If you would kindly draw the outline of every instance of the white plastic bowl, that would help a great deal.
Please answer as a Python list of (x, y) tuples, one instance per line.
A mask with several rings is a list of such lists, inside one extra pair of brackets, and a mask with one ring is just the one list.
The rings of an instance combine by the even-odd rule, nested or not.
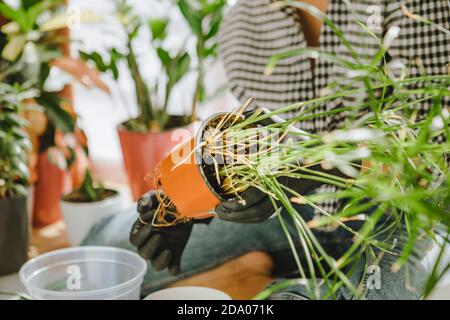
[(147, 267), (146, 262), (136, 254), (130, 251), (109, 247), (79, 247), (56, 250), (39, 256), (27, 262), (21, 269), (19, 273), (20, 279), (32, 299), (45, 300), (136, 300), (140, 298), (140, 289)]

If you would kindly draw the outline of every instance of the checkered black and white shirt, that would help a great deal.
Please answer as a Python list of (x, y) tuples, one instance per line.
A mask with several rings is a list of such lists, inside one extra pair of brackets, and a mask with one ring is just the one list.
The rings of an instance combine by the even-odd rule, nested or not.
[[(326, 87), (331, 83), (345, 84), (347, 71), (331, 62), (319, 59), (313, 72), (309, 59), (302, 57), (290, 57), (279, 62), (271, 75), (263, 75), (268, 62), (273, 55), (307, 47), (301, 24), (294, 9), (286, 8), (280, 9), (272, 5), (275, 0), (239, 0), (225, 18), (220, 35), (219, 54), (225, 66), (231, 90), (240, 101), (253, 97), (258, 105), (271, 109), (277, 108), (318, 97), (330, 91)], [(355, 18), (364, 23), (379, 39), (383, 39), (389, 29), (394, 26), (400, 27), (400, 34), (392, 43), (387, 54), (388, 60), (392, 62), (398, 61), (409, 68), (409, 77), (423, 75), (416, 61), (421, 62), (428, 75), (447, 74), (450, 60), (450, 41), (446, 34), (432, 26), (407, 17), (402, 9), (402, 4), (411, 12), (424, 17), (450, 30), (450, 0), (350, 0), (351, 8), (341, 0), (329, 0), (327, 15), (344, 33), (361, 61), (370, 62), (380, 47), (378, 42), (354, 22)], [(346, 122), (346, 114), (341, 112), (335, 115), (318, 117), (298, 124), (301, 129), (318, 134), (325, 133), (340, 127)], [(352, 61), (350, 53), (329, 26), (323, 25), (320, 37), (320, 49), (326, 52), (331, 52)], [(348, 101), (334, 101), (318, 108), (313, 112), (320, 113), (344, 104), (349, 105), (357, 98), (349, 96)], [(320, 205), (323, 209), (331, 213), (336, 211), (340, 205), (337, 201), (331, 200)], [(425, 102), (417, 106), (420, 113), (425, 113), (431, 104)], [(334, 189), (330, 186), (324, 186), (318, 192), (329, 192)], [(448, 98), (445, 105), (450, 105)]]

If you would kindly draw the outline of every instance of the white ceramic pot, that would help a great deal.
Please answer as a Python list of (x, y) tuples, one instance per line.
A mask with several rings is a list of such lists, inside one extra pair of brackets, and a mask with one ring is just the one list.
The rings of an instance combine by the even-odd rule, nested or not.
[(121, 193), (117, 191), (117, 194), (101, 201), (86, 203), (77, 203), (61, 200), (61, 207), (69, 241), (72, 246), (79, 246), (93, 225), (102, 218), (108, 216), (120, 213), (124, 208), (125, 201)]
[(218, 290), (204, 287), (175, 287), (161, 290), (153, 293), (147, 296), (144, 300), (231, 300), (230, 296), (223, 292)]

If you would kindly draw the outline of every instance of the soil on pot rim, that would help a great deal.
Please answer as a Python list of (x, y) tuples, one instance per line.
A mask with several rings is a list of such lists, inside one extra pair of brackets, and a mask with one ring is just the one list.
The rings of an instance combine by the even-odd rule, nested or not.
[(93, 203), (105, 200), (112, 197), (117, 195), (119, 192), (115, 190), (109, 189), (104, 189), (98, 200), (94, 201), (90, 201), (88, 200), (84, 197), (82, 195), (79, 191), (75, 191), (66, 195), (61, 198), (64, 201), (72, 203)]
[[(234, 194), (227, 193), (218, 182), (216, 170), (213, 164), (206, 163), (204, 160), (204, 156), (203, 152), (205, 148), (203, 146), (202, 151), (202, 159), (201, 168), (206, 179), (209, 184), (218, 195), (224, 199), (231, 199), (237, 196)], [(228, 114), (224, 114), (222, 117), (218, 117), (212, 120), (203, 128), (202, 133), (202, 138), (206, 131), (210, 129), (215, 130), (218, 126), (222, 120)], [(221, 132), (231, 127), (231, 125), (238, 123), (245, 119), (241, 117), (239, 118), (243, 119), (235, 121), (235, 119), (233, 116), (224, 123), (222, 125), (220, 129)], [(252, 125), (249, 125), (241, 129), (243, 130), (248, 129), (255, 127)], [(219, 171), (222, 166), (224, 164), (219, 164)], [(226, 136), (222, 139), (225, 140)]]
[(162, 130), (159, 127), (156, 123), (154, 125), (150, 125), (150, 130), (145, 124), (141, 123), (139, 118), (134, 118), (125, 121), (120, 125), (128, 131), (132, 132), (143, 133), (160, 132), (173, 129), (175, 128), (187, 126), (187, 125), (191, 124), (191, 116), (170, 116), (166, 125)]
[[(237, 115), (224, 114), (214, 116), (205, 122), (199, 134), (187, 142), (192, 149), (189, 155), (194, 162), (176, 164), (170, 155), (161, 162), (161, 172), (156, 171), (154, 175), (156, 188), (156, 194), (160, 205), (156, 211), (154, 222), (160, 227), (172, 226), (187, 219), (203, 219), (212, 215), (207, 212), (213, 209), (221, 200), (239, 197), (239, 194), (227, 192), (226, 188), (222, 188), (222, 181), (217, 176), (224, 165), (220, 157), (228, 154), (229, 146), (226, 142), (228, 132), (222, 132), (231, 128), (234, 124), (239, 123), (241, 117)], [(194, 198), (202, 204), (195, 203), (190, 200), (190, 195), (186, 195), (185, 188), (198, 187), (200, 192)], [(212, 152), (210, 156), (216, 161), (208, 161), (208, 152)], [(177, 180), (179, 174), (183, 175), (181, 182)], [(231, 181), (231, 177), (226, 177), (226, 179)], [(179, 146), (183, 149), (186, 144)], [(180, 150), (176, 149), (171, 152), (177, 152)], [(252, 124), (247, 128), (253, 128)], [(165, 192), (161, 191), (166, 188)]]

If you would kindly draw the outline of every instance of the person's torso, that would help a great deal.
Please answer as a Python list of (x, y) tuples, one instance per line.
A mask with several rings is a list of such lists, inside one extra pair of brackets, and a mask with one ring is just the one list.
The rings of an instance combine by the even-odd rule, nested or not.
[[(433, 27), (406, 17), (401, 4), (405, 1), (365, 0), (351, 1), (351, 6), (340, 0), (329, 0), (327, 14), (345, 38), (345, 42), (326, 22), (322, 26), (319, 43), (320, 51), (329, 54), (318, 58), (312, 71), (309, 59), (306, 55), (296, 55), (280, 60), (270, 74), (265, 73), (271, 57), (283, 53), (305, 49), (307, 45), (298, 16), (292, 8), (280, 8), (274, 6), (275, 0), (239, 0), (231, 9), (224, 21), (219, 38), (219, 55), (224, 64), (232, 92), (241, 102), (253, 96), (258, 105), (271, 109), (275, 109), (299, 102), (309, 100), (349, 86), (358, 87), (365, 86), (360, 82), (353, 82), (351, 71), (334, 62), (333, 59), (344, 59), (361, 65), (369, 64), (380, 49), (382, 40), (387, 30), (393, 26), (400, 26), (401, 33), (389, 49), (389, 60), (410, 64), (410, 77), (421, 74), (419, 69), (410, 62), (419, 56), (428, 74), (440, 74), (450, 51), (450, 42), (446, 41), (445, 34), (431, 34)], [(333, 115), (313, 117), (298, 124), (300, 128), (315, 133), (325, 133), (340, 127), (348, 114), (344, 111)], [(441, 0), (431, 3), (427, 1), (414, 0), (408, 1), (408, 9), (412, 12), (424, 11), (428, 14), (427, 18), (442, 21), (448, 20), (449, 10), (442, 9), (447, 5), (445, 0)], [(365, 93), (328, 103), (314, 110), (315, 114), (323, 113), (343, 104), (356, 104), (367, 98)], [(432, 52), (430, 48), (437, 46), (435, 41), (441, 41), (439, 52)], [(418, 108), (428, 109), (426, 103)], [(421, 37), (415, 36), (417, 31)]]

